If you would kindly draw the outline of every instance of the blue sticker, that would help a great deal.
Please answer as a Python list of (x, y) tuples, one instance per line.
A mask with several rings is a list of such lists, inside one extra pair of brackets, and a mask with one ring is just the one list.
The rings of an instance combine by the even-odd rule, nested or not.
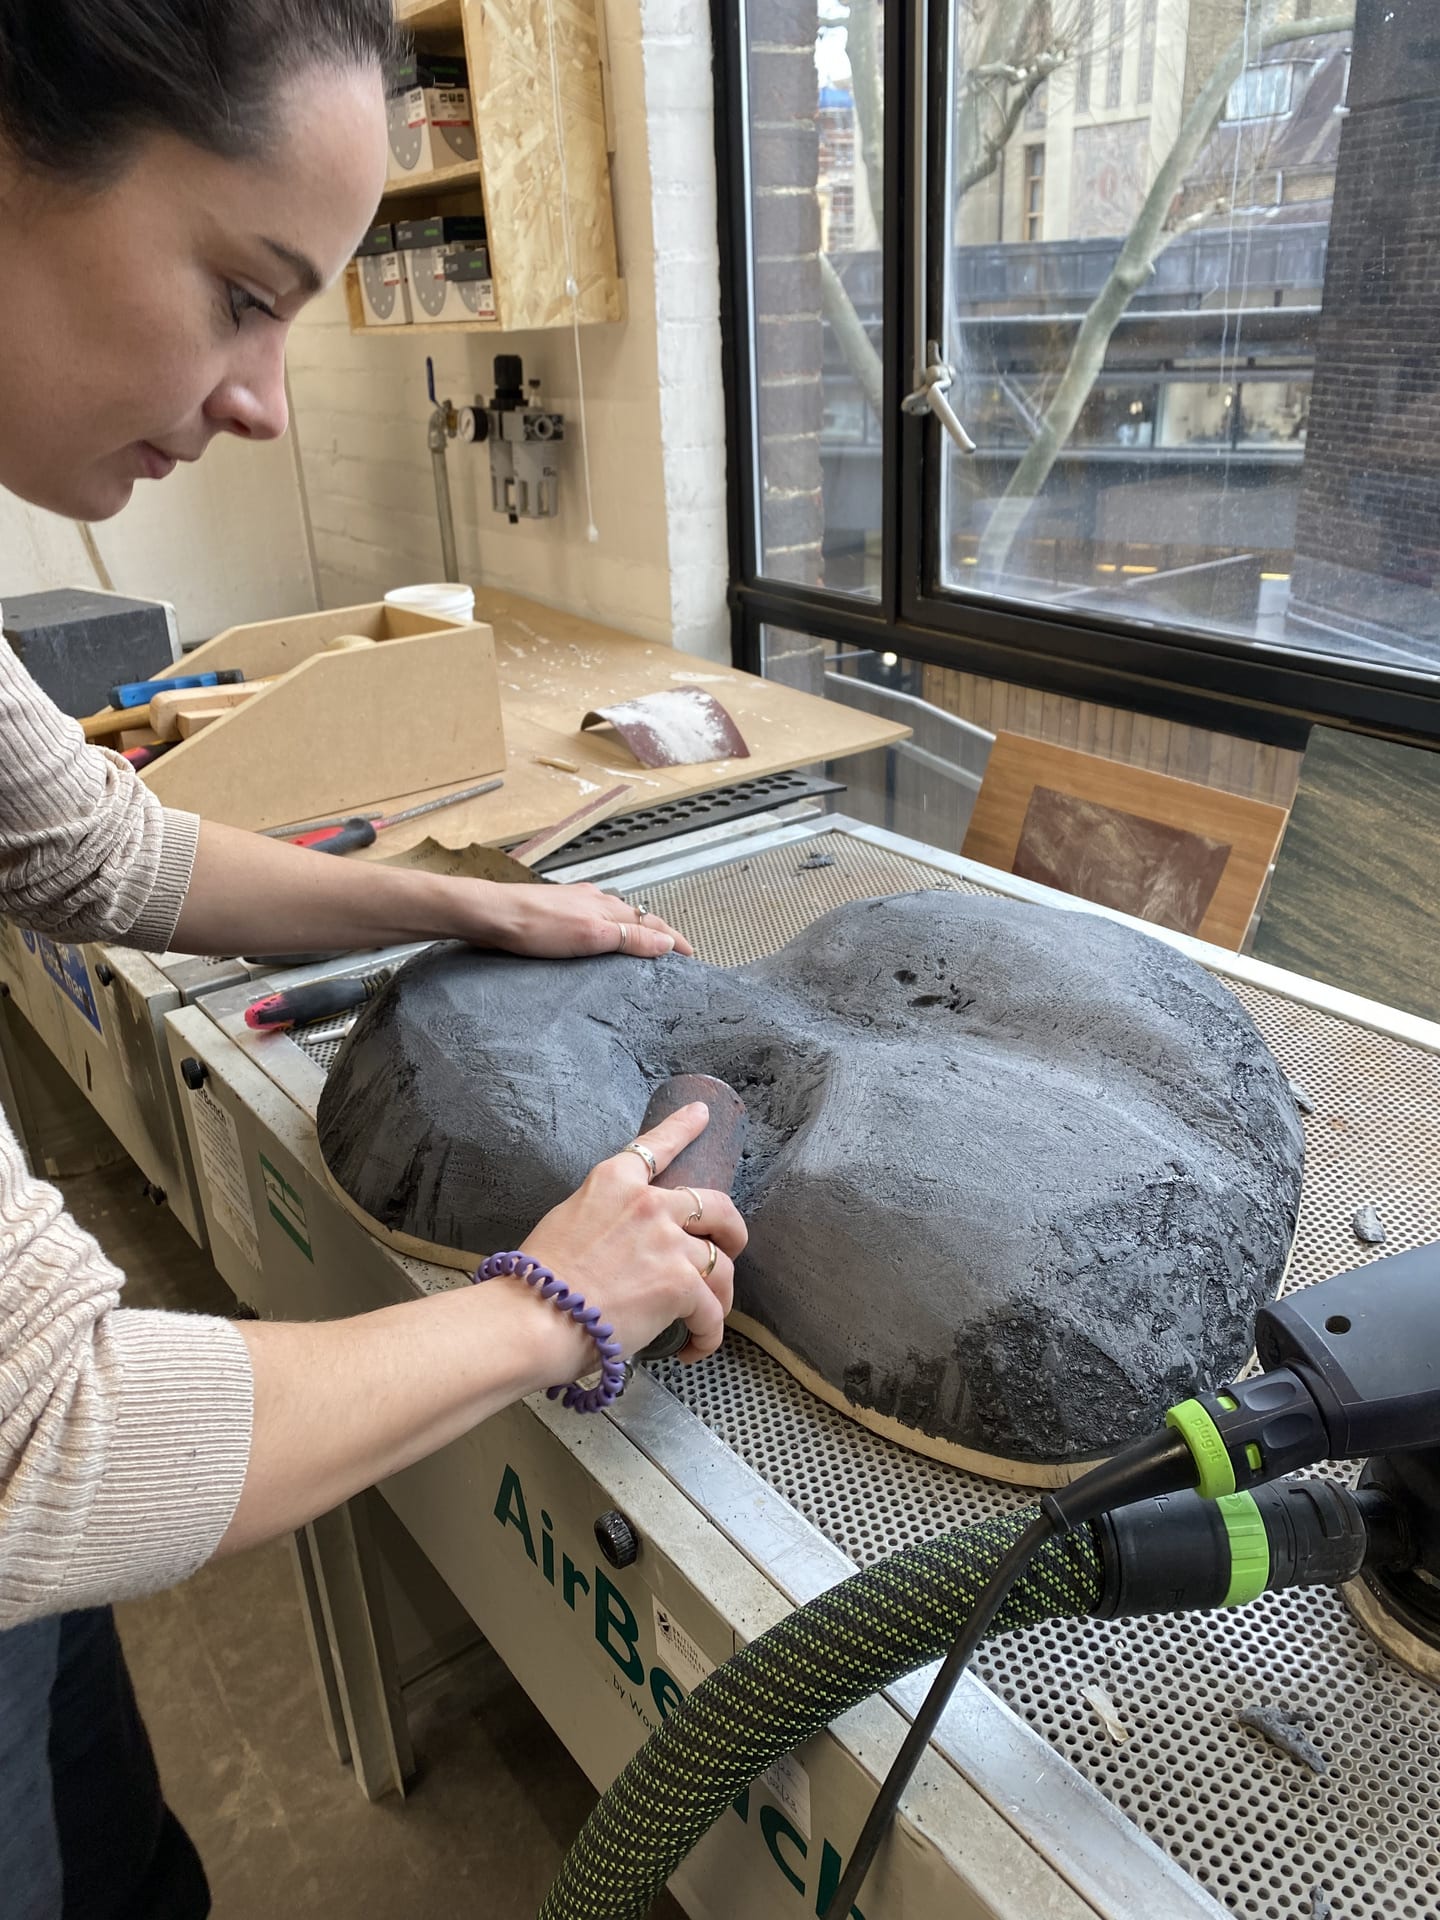
[(22, 936), (28, 949), (38, 957), (45, 972), (102, 1039), (104, 1034), (92, 981), (82, 950), (77, 946), (55, 942), (46, 937), (24, 932)]

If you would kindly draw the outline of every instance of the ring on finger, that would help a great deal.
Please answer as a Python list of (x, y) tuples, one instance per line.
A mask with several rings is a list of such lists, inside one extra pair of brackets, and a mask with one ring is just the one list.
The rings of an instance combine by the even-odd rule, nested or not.
[(693, 1187), (685, 1186), (678, 1190), (688, 1193), (694, 1203), (694, 1209), (687, 1217), (684, 1223), (686, 1228), (702, 1220), (704, 1212), (703, 1202), (700, 1195)]
[(637, 923), (642, 924), (646, 919), (648, 910), (644, 902), (633, 902)]
[(713, 1241), (709, 1241), (710, 1251), (709, 1261), (702, 1273), (702, 1279), (708, 1280), (713, 1273), (718, 1262), (719, 1252), (718, 1244)]
[(653, 1182), (658, 1172), (658, 1164), (654, 1155), (650, 1150), (637, 1140), (626, 1145), (621, 1152), (634, 1154), (642, 1159), (648, 1170), (648, 1179)]
[(619, 941), (619, 951), (624, 952), (628, 951), (630, 928), (629, 923), (619, 923), (618, 927)]

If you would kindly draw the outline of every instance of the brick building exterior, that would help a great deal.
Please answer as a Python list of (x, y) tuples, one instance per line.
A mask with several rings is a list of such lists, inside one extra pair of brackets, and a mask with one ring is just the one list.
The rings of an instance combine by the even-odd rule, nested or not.
[(752, 10), (749, 60), (756, 377), (763, 571), (774, 578), (805, 585), (821, 583), (823, 504), (820, 437), (823, 416), (818, 103), (815, 57), (818, 17), (816, 0), (760, 0)]
[(1304, 472), (1298, 511), (1291, 616), (1298, 640), (1321, 644), (1348, 635), (1383, 646), (1386, 637), (1440, 640), (1440, 200), (1440, 11), (1431, 0), (1358, 0), (1347, 114), (1340, 144)]

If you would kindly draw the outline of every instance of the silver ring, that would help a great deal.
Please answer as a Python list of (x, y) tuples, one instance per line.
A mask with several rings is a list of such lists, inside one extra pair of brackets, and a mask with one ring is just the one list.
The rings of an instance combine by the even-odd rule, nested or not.
[(710, 1248), (710, 1256), (709, 1261), (702, 1274), (702, 1279), (708, 1280), (713, 1273), (718, 1262), (719, 1252), (717, 1244), (713, 1240), (709, 1242)]
[(646, 918), (648, 910), (644, 904), (640, 902), (633, 902), (637, 923), (642, 925)]
[(679, 1189), (689, 1193), (694, 1203), (694, 1210), (687, 1218), (684, 1224), (687, 1228), (702, 1219), (704, 1211), (703, 1202), (698, 1192), (693, 1187), (685, 1186)]
[(619, 941), (619, 951), (624, 952), (628, 951), (630, 928), (628, 923), (618, 923)]
[(625, 1153), (633, 1153), (642, 1159), (648, 1168), (648, 1179), (653, 1182), (658, 1172), (658, 1165), (655, 1157), (651, 1151), (637, 1140), (630, 1143), (621, 1150)]

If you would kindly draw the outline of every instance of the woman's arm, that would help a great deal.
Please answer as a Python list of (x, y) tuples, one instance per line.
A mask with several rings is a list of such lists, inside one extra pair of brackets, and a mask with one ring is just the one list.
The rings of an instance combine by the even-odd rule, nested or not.
[(692, 950), (683, 938), (652, 914), (642, 926), (633, 907), (591, 886), (514, 885), (445, 878), (324, 854), (210, 822), (202, 823), (193, 872), (172, 940), (180, 950), (197, 953), (302, 952), (313, 949), (374, 947), (412, 939), (449, 938), (545, 957), (584, 956), (623, 949), (641, 958)]
[(622, 949), (641, 958), (691, 950), (684, 938), (653, 915), (641, 926), (632, 907), (591, 887), (514, 887), (389, 870), (380, 864), (323, 855), (163, 808), (121, 757), (86, 743), (81, 727), (43, 695), (7, 646), (0, 644), (0, 914), (65, 940), (105, 940), (158, 950), (173, 946), (196, 953), (288, 952), (376, 946), (408, 939), (455, 938), (544, 957), (583, 956)]
[[(192, 1315), (117, 1310), (121, 1277), (63, 1211), (57, 1191), (28, 1177), (0, 1124), (0, 1625), (147, 1592), (184, 1578), (217, 1550), (235, 1551), (297, 1526), (371, 1483), (413, 1462), (530, 1391), (579, 1376), (594, 1366), (593, 1344), (521, 1281), (497, 1279), (344, 1321), (304, 1325), (226, 1322)], [(704, 1225), (721, 1250), (708, 1277), (709, 1245), (685, 1229), (693, 1206), (688, 1192), (651, 1189), (639, 1157), (623, 1153), (604, 1163), (527, 1238), (524, 1249), (600, 1308), (629, 1354), (678, 1317), (690, 1323), (696, 1354), (718, 1346), (746, 1231), (727, 1197), (704, 1193)], [(661, 1167), (704, 1129), (705, 1108), (690, 1107), (645, 1137)]]
[[(593, 1342), (517, 1279), (499, 1279), (341, 1321), (307, 1326), (243, 1323), (255, 1377), (254, 1435), (245, 1485), (221, 1551), (237, 1550), (302, 1524), (360, 1489), (413, 1463), (528, 1393), (584, 1375), (596, 1365)], [(582, 1188), (538, 1225), (523, 1248), (601, 1310), (629, 1355), (678, 1318), (692, 1328), (691, 1358), (718, 1349), (733, 1293), (733, 1262), (746, 1244), (745, 1228), (728, 1197), (704, 1192), (704, 1227), (721, 1252), (708, 1276), (709, 1242), (685, 1230), (694, 1206), (689, 1191), (652, 1188), (640, 1156), (622, 1152), (594, 1169)], [(704, 1129), (709, 1114), (692, 1105), (643, 1137), (661, 1170)]]
[(192, 868), (198, 823), (192, 815), (164, 810), (121, 757), (86, 744), (80, 724), (62, 713), (39, 689), (7, 645), (0, 640), (0, 914), (63, 939), (110, 939), (161, 950), (167, 945)]

